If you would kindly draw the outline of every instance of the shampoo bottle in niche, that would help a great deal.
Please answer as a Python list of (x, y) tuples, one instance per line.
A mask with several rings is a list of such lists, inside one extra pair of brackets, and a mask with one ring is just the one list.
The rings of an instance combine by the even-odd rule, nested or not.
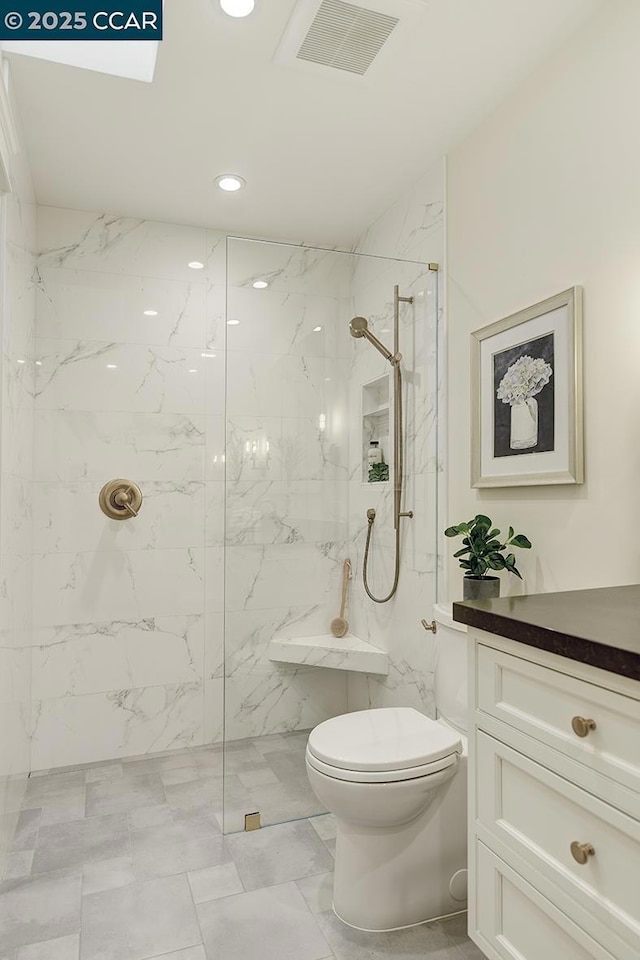
[(380, 442), (371, 440), (367, 453), (368, 467), (368, 482), (378, 482), (388, 480), (388, 465), (384, 463), (383, 453), (380, 447)]
[(383, 461), (382, 450), (381, 452), (379, 441), (371, 440), (369, 446), (367, 455), (369, 468)]

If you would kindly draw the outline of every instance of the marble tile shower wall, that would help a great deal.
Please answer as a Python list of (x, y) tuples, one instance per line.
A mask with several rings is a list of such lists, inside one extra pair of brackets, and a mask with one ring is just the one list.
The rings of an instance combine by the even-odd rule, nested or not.
[[(33, 769), (40, 769), (215, 741), (222, 737), (224, 611), (226, 607), (226, 737), (233, 738), (307, 727), (346, 708), (346, 680), (269, 662), (265, 647), (274, 634), (296, 635), (324, 631), (332, 615), (347, 535), (346, 337), (336, 341), (336, 317), (344, 318), (348, 259), (275, 244), (230, 241), (229, 317), (241, 322), (225, 328), (225, 238), (218, 232), (48, 208), (39, 209), (38, 378), (36, 393), (33, 698)], [(120, 475), (141, 484), (145, 498), (140, 517), (132, 523), (107, 520), (98, 510), (97, 497), (103, 482)], [(268, 290), (254, 290), (251, 283), (259, 276), (271, 281)], [(205, 264), (203, 271), (188, 268), (193, 260)]]
[[(410, 703), (432, 712), (432, 647), (419, 624), (435, 599), (436, 375), (435, 275), (419, 267), (277, 244), (230, 240), (227, 261), (225, 236), (214, 231), (49, 208), (39, 208), (35, 414), (32, 694), (32, 769), (41, 769), (218, 741), (225, 721), (229, 740), (310, 727), (329, 716), (371, 704)], [(361, 384), (388, 369), (375, 351), (347, 336), (346, 319), (355, 312), (371, 317), (376, 332), (386, 341), (394, 282), (418, 297), (402, 314), (407, 432), (407, 505), (417, 512), (404, 533), (403, 570), (397, 600), (380, 608), (365, 598), (360, 579), (367, 506), (381, 510), (375, 543), (390, 545), (390, 490), (361, 484), (359, 417)], [(275, 635), (294, 637), (324, 633), (336, 611), (342, 562), (349, 554), (357, 566), (349, 616), (353, 630), (392, 653), (390, 677), (347, 679), (337, 672), (271, 663), (266, 646)], [(442, 178), (438, 170), (373, 226), (358, 247), (369, 254), (443, 261)], [(109, 521), (99, 511), (96, 498), (102, 483), (119, 475), (137, 481), (146, 497), (136, 523)], [(374, 551), (373, 587), (384, 590), (392, 573), (388, 552)], [(229, 270), (228, 316), (241, 322), (225, 327), (225, 269)], [(258, 277), (270, 281), (263, 291), (251, 286)]]
[(32, 505), (31, 488), (34, 424), (33, 384), (34, 380), (35, 300), (34, 274), (36, 241), (36, 211), (28, 165), (23, 154), (19, 153), (12, 158), (13, 193), (3, 197), (0, 214), (3, 219), (6, 243), (2, 261), (2, 290), (0, 353), (1, 373), (0, 420), (0, 829), (0, 874), (3, 869), (3, 857), (17, 818), (29, 766), (29, 724), (31, 669), (30, 661), (32, 573), (31, 543), (32, 537)]
[[(224, 389), (223, 319), (224, 307), (224, 237), (204, 230), (44, 207), (38, 213), (37, 357), (34, 507), (33, 769), (40, 769), (193, 745), (220, 738), (222, 723), (222, 632)], [(110, 521), (99, 511), (97, 497), (103, 483), (119, 476), (139, 483), (145, 498), (139, 518), (132, 522)], [(188, 268), (196, 260), (205, 266), (200, 271)]]
[[(369, 583), (376, 596), (386, 596), (393, 581), (393, 484), (362, 484), (360, 418), (355, 413), (351, 420), (350, 457), (350, 543), (357, 569), (349, 616), (353, 631), (390, 653), (389, 676), (349, 675), (349, 710), (398, 705), (412, 706), (433, 716), (435, 709), (433, 694), (434, 645), (432, 635), (426, 633), (419, 622), (423, 617), (430, 620), (436, 597), (438, 498), (442, 496), (443, 453), (437, 418), (442, 407), (442, 385), (439, 381), (444, 347), (441, 289), (444, 251), (444, 179), (441, 165), (428, 172), (417, 185), (370, 228), (357, 246), (361, 252), (438, 263), (441, 269), (437, 274), (420, 265), (400, 263), (376, 269), (374, 260), (358, 260), (353, 279), (353, 312), (369, 318), (374, 332), (390, 346), (393, 339), (393, 286), (399, 283), (401, 295), (414, 295), (414, 305), (401, 305), (400, 348), (403, 355), (405, 439), (405, 480), (403, 510), (414, 510), (414, 520), (402, 520), (402, 565), (397, 595), (386, 604), (375, 604), (366, 596), (362, 584), (362, 567), (367, 524), (366, 511), (371, 506), (378, 510), (369, 570)], [(353, 412), (361, 409), (361, 385), (390, 371), (389, 365), (368, 345), (356, 340), (353, 345), (349, 403)]]
[[(227, 468), (226, 687), (226, 732), (230, 739), (307, 728), (347, 709), (347, 680), (341, 673), (269, 662), (266, 648), (273, 636), (306, 636), (326, 633), (335, 614), (343, 559), (346, 555), (348, 482), (347, 475), (347, 385), (349, 346), (345, 323), (352, 266), (350, 256), (284, 245), (232, 240), (229, 246), (229, 317), (242, 321), (228, 328)], [(253, 290), (255, 279), (267, 279), (269, 289)]]

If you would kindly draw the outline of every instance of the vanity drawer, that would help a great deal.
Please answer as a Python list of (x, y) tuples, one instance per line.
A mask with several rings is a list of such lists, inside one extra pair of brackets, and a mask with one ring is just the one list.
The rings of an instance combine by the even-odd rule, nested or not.
[[(638, 730), (640, 723), (640, 701), (481, 644), (477, 646), (477, 703), (478, 709), (535, 738), (577, 761), (629, 788), (640, 793), (640, 751), (638, 743)], [(595, 729), (582, 728), (582, 737), (572, 727), (573, 718), (595, 721)]]
[(583, 931), (480, 841), (476, 845), (476, 930), (471, 932), (482, 949), (492, 958), (503, 960), (613, 960), (613, 956)]
[[(587, 932), (596, 937), (602, 928), (613, 930), (640, 955), (640, 822), (624, 814), (494, 738), (479, 731), (476, 736), (477, 768), (475, 788), (478, 829), (485, 828), (489, 844), (492, 836), (498, 839), (501, 850), (510, 851), (563, 891), (589, 918)], [(591, 845), (595, 853), (580, 864), (571, 853), (572, 842)]]

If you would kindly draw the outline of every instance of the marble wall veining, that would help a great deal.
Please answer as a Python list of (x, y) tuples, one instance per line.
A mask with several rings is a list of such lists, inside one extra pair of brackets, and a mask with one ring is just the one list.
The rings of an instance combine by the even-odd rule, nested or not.
[[(390, 654), (389, 676), (349, 674), (349, 709), (407, 705), (434, 716), (434, 638), (419, 624), (422, 617), (431, 620), (438, 586), (438, 500), (443, 496), (444, 452), (439, 424), (442, 409), (443, 309), (441, 294), (444, 253), (444, 168), (439, 164), (370, 227), (357, 246), (362, 253), (420, 261), (416, 263), (384, 263), (376, 269), (376, 261), (359, 259), (354, 272), (352, 292), (354, 312), (369, 318), (373, 332), (390, 347), (393, 342), (393, 287), (398, 283), (401, 296), (415, 296), (414, 304), (400, 305), (400, 350), (403, 355), (403, 397), (405, 432), (405, 473), (403, 510), (414, 510), (414, 518), (402, 521), (400, 580), (396, 596), (386, 604), (376, 604), (366, 596), (362, 582), (362, 568), (367, 526), (366, 510), (374, 506), (377, 512), (369, 565), (369, 584), (376, 596), (386, 596), (392, 584), (394, 568), (393, 483), (369, 484), (362, 482), (360, 429), (361, 385), (390, 371), (390, 365), (364, 341), (353, 340), (350, 378), (351, 440), (350, 444), (349, 533), (355, 576), (349, 615), (353, 631)], [(439, 263), (439, 272), (429, 270), (428, 263)]]
[(35, 299), (34, 275), (36, 236), (36, 209), (28, 162), (20, 149), (11, 159), (12, 192), (3, 196), (0, 205), (3, 245), (0, 267), (2, 298), (0, 305), (0, 363), (1, 375), (0, 398), (0, 876), (3, 871), (4, 854), (14, 828), (29, 767), (29, 719), (31, 688), (31, 665), (30, 661), (32, 574), (31, 549), (33, 512), (31, 483), (33, 463), (34, 411), (33, 391), (34, 377)]
[[(352, 257), (334, 252), (272, 243), (230, 240), (228, 247), (228, 317), (240, 321), (227, 329), (226, 649), (226, 734), (230, 739), (308, 728), (347, 709), (347, 681), (344, 673), (272, 662), (267, 657), (268, 643), (275, 637), (300, 637), (326, 633), (336, 608), (348, 531), (348, 420), (347, 405), (348, 343), (345, 331)], [(268, 289), (253, 289), (254, 280), (268, 281)]]
[[(221, 446), (224, 394), (224, 361), (212, 347), (224, 332), (224, 239), (206, 230), (44, 207), (38, 208), (37, 384), (35, 392), (33, 718), (32, 767), (39, 769), (194, 745), (221, 737), (222, 721), (222, 537), (222, 480), (206, 455)], [(119, 477), (133, 480), (141, 486), (145, 500), (138, 519), (128, 522), (109, 520), (98, 510), (98, 493), (105, 481)]]
[[(213, 742), (266, 734), (310, 727), (331, 715), (371, 704), (410, 703), (432, 713), (431, 647), (418, 623), (435, 599), (436, 568), (438, 275), (417, 261), (442, 260), (442, 176), (438, 169), (374, 225), (358, 246), (368, 256), (226, 237), (215, 231), (46, 207), (39, 208), (33, 515), (32, 768), (36, 770)], [(387, 368), (377, 353), (348, 337), (348, 317), (361, 312), (385, 340), (395, 282), (417, 301), (402, 311), (407, 445), (405, 506), (417, 513), (403, 535), (403, 562), (398, 598), (381, 608), (365, 598), (360, 579), (367, 506), (379, 509), (371, 569), (374, 588), (386, 587), (392, 564), (389, 484), (373, 489), (361, 479), (360, 385)], [(272, 638), (324, 634), (338, 607), (343, 560), (350, 555), (356, 570), (349, 614), (352, 630), (390, 653), (390, 677), (369, 677), (269, 661), (267, 647)], [(130, 522), (109, 521), (97, 508), (100, 486), (117, 476), (139, 483), (145, 498), (139, 518)], [(253, 288), (257, 278), (269, 282), (266, 289)]]
[[(353, 269), (350, 255), (272, 243), (226, 239), (215, 232), (42, 207), (38, 224), (39, 253), (35, 483), (33, 695), (33, 769), (41, 769), (221, 740), (224, 720), (227, 739), (306, 728), (348, 708), (345, 675), (269, 662), (266, 646), (275, 635), (296, 636), (326, 632), (335, 613), (348, 530), (347, 380), (350, 348), (344, 324)], [(104, 482), (120, 475), (140, 484), (145, 498), (139, 518), (130, 522), (109, 521), (98, 511), (97, 496)], [(264, 291), (251, 286), (258, 276), (270, 282)], [(193, 260), (205, 264), (201, 271), (187, 267)]]

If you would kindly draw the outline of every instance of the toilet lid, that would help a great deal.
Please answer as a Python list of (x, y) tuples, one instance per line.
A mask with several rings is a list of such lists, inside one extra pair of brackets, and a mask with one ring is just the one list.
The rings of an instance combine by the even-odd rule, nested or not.
[(430, 763), (460, 752), (462, 748), (460, 737), (452, 730), (428, 718), (412, 708), (381, 708), (361, 711), (339, 716), (323, 722), (311, 732), (308, 743), (310, 753), (327, 764), (347, 770), (370, 771), (400, 770)]

